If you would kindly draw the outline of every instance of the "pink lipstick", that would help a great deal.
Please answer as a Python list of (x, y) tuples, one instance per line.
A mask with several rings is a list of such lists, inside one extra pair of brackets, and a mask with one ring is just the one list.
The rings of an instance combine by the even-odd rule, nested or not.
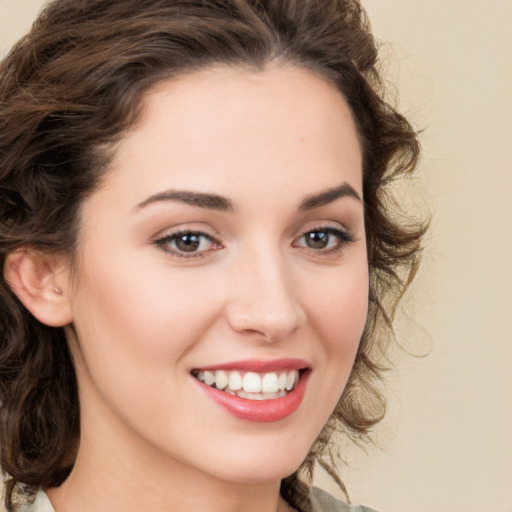
[(299, 407), (303, 399), (311, 371), (309, 363), (304, 360), (291, 358), (271, 361), (247, 360), (202, 367), (191, 371), (197, 383), (210, 399), (234, 416), (243, 420), (257, 422), (274, 422), (282, 420), (294, 413)]

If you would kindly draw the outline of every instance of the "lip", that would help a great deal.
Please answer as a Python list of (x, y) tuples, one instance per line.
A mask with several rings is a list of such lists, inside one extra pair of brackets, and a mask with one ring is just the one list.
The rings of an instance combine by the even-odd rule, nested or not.
[(264, 360), (248, 360), (234, 361), (215, 365), (196, 368), (196, 370), (206, 371), (225, 370), (238, 370), (259, 373), (263, 373), (286, 370), (294, 370), (292, 369), (302, 370), (310, 368), (311, 364), (307, 361), (303, 359), (293, 358), (283, 358), (279, 359), (266, 361)]
[[(264, 400), (251, 400), (238, 397), (213, 388), (194, 378), (195, 382), (207, 396), (211, 400), (236, 418), (247, 421), (265, 423), (277, 422), (286, 418), (294, 413), (299, 407), (304, 397), (311, 370), (301, 371), (299, 380), (295, 387), (284, 396), (279, 398)], [(231, 369), (226, 366), (221, 366), (216, 369)], [(248, 371), (254, 371), (255, 366), (252, 366)], [(213, 370), (217, 367), (209, 367), (205, 370), (209, 369)], [(237, 365), (236, 369), (245, 369)], [(283, 370), (283, 365), (278, 367)], [(261, 371), (273, 371), (271, 370), (258, 370)]]

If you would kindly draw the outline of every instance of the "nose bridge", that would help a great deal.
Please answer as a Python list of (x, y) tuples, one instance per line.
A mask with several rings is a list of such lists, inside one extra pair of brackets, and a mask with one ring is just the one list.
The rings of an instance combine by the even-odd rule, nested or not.
[(230, 306), (229, 319), (232, 327), (239, 332), (252, 333), (262, 335), (269, 341), (277, 341), (284, 338), (296, 329), (303, 321), (305, 316), (298, 299), (289, 267), (286, 263), (284, 256), (277, 246), (271, 244), (259, 245), (242, 251), (236, 266), (234, 287), (235, 291)]

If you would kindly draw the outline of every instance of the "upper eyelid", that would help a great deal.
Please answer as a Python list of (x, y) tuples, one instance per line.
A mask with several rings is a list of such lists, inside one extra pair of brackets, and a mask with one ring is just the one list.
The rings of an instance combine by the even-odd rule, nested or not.
[(306, 228), (302, 228), (296, 232), (295, 238), (298, 238), (308, 233), (315, 231), (329, 230), (334, 231), (340, 232), (348, 234), (353, 235), (353, 230), (349, 229), (348, 227), (337, 221), (327, 221), (323, 222), (315, 223)]
[(220, 241), (221, 235), (213, 228), (198, 227), (194, 227), (184, 224), (186, 225), (182, 225), (174, 227), (168, 227), (159, 231), (156, 235), (152, 236), (151, 239), (153, 242), (178, 236), (181, 234), (194, 233), (204, 235), (216, 241)]
[(177, 238), (182, 235), (191, 234), (198, 235), (209, 239), (213, 241), (217, 241), (215, 237), (205, 232), (193, 230), (184, 230), (180, 231), (173, 232), (168, 234), (155, 237), (155, 242), (166, 240), (173, 239)]
[[(174, 227), (162, 229), (156, 234), (151, 237), (151, 241), (157, 241), (162, 239), (175, 237), (181, 234), (192, 233), (204, 235), (219, 242), (221, 238), (224, 238), (215, 228), (194, 227), (186, 225), (184, 226)], [(348, 228), (344, 225), (336, 221), (327, 221), (324, 223), (317, 223), (306, 228), (301, 228), (296, 230), (292, 237), (294, 239), (301, 237), (308, 233), (313, 231), (330, 230), (337, 231), (349, 234), (353, 234), (352, 230)]]
[[(224, 244), (225, 237), (221, 236), (216, 229), (210, 227), (209, 229), (202, 227), (194, 227), (185, 225), (173, 228), (169, 228), (162, 230), (156, 235), (152, 237), (152, 243), (159, 245), (163, 245), (167, 240), (171, 240), (176, 238), (183, 234), (192, 233), (206, 237), (214, 243), (220, 246)], [(353, 232), (345, 226), (337, 221), (325, 221), (325, 223), (320, 222), (299, 230), (295, 234), (292, 239), (292, 244), (299, 240), (307, 234), (316, 231), (329, 231), (333, 234), (340, 233), (344, 234), (349, 239), (344, 242), (353, 241), (357, 239)]]
[(347, 240), (345, 241), (353, 241), (357, 239), (352, 232), (346, 228), (342, 228), (330, 226), (323, 226), (321, 227), (311, 228), (304, 231), (293, 240), (298, 240), (305, 236), (308, 233), (325, 231), (331, 234), (338, 235), (343, 235)]

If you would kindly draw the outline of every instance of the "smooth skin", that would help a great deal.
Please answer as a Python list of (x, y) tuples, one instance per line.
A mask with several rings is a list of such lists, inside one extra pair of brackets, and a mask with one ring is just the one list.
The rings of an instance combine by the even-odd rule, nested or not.
[[(114, 148), (115, 155), (103, 183), (83, 204), (77, 263), (74, 273), (62, 259), (40, 258), (29, 251), (19, 251), (9, 259), (6, 274), (21, 299), (42, 322), (65, 327), (77, 371), (81, 409), (81, 440), (76, 466), (64, 484), (47, 492), (57, 512), (165, 511), (218, 512), (288, 510), (278, 493), (280, 480), (297, 469), (334, 408), (350, 374), (367, 315), (368, 273), (364, 224), (361, 148), (347, 103), (334, 87), (308, 70), (274, 64), (261, 71), (218, 66), (158, 84), (146, 97), (144, 116)], [(191, 372), (197, 368), (243, 360), (269, 361), (289, 357), (307, 360), (311, 372), (300, 408), (282, 421), (262, 423), (238, 419), (214, 402), (201, 389)]]

